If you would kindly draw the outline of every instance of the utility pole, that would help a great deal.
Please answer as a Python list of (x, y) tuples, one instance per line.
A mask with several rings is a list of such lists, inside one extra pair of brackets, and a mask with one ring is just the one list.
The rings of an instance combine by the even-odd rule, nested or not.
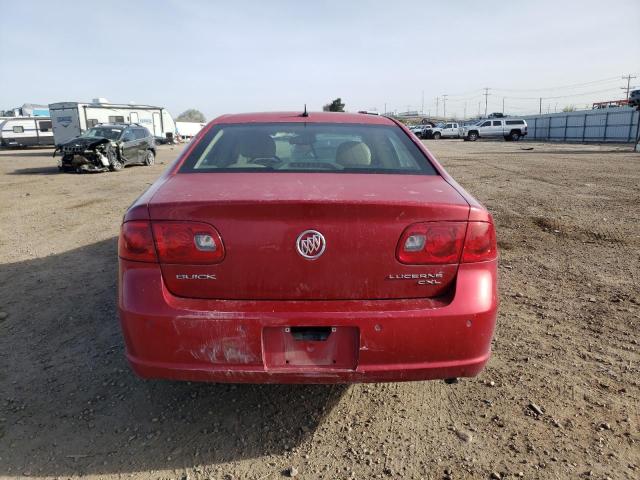
[(439, 97), (436, 97), (436, 118), (438, 117), (439, 111)]
[(485, 117), (487, 117), (488, 109), (488, 96), (492, 94), (489, 93), (490, 88), (486, 87), (484, 88), (485, 92), (483, 95), (485, 96)]
[(481, 102), (478, 102), (478, 117), (480, 117), (481, 113)]
[(626, 90), (626, 98), (627, 102), (629, 100), (630, 88), (630, 84), (631, 80), (637, 78), (636, 76), (631, 76), (633, 75), (629, 74), (626, 76), (622, 76), (623, 81), (625, 79), (627, 80), (627, 84), (626, 88), (624, 87), (620, 87), (624, 90)]
[(384, 106), (384, 113), (386, 116), (387, 110), (387, 105), (385, 101)]
[(464, 107), (464, 111), (463, 120), (466, 120), (467, 112), (467, 103), (465, 100)]
[(504, 116), (505, 108), (505, 97), (503, 97), (502, 100), (502, 113)]
[(446, 120), (446, 99), (448, 95), (442, 95), (443, 101), (443, 115), (445, 122)]
[(540, 97), (539, 100), (539, 113), (541, 116), (542, 112), (542, 97)]
[(424, 115), (424, 90), (422, 90), (422, 99), (421, 114)]

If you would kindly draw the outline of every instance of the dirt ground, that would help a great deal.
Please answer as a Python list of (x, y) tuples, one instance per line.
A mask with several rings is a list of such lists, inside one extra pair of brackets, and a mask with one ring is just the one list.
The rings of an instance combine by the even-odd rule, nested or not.
[(441, 140), (426, 142), (451, 174), (494, 213), (501, 250), (501, 305), (492, 359), (481, 376), (452, 385), (436, 382), (340, 386), (228, 385), (139, 380), (131, 373), (123, 357), (123, 344), (116, 316), (116, 239), (124, 209), (153, 181), (180, 150), (163, 146), (154, 167), (130, 167), (121, 172), (89, 175), (58, 174), (50, 150), (0, 151), (0, 332), (0, 478), (47, 477), (225, 479), (277, 479), (294, 466), (300, 479), (397, 478), (420, 479), (514, 478), (561, 479), (569, 478), (620, 479), (640, 478), (640, 334), (640, 156), (626, 147)]

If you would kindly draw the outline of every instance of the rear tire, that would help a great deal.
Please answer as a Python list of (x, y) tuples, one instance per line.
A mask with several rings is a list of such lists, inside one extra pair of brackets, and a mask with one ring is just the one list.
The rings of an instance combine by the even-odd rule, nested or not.
[(147, 150), (144, 161), (144, 165), (149, 166), (150, 166), (154, 165), (155, 161), (155, 156), (152, 150)]
[(520, 132), (514, 131), (510, 133), (510, 140), (513, 141), (518, 141), (520, 138), (521, 137)]
[(436, 140), (437, 140), (441, 139), (441, 135), (442, 136), (440, 132), (437, 132), (433, 134), (433, 138)]
[(478, 138), (478, 133), (476, 132), (470, 132), (468, 135), (468, 140), (471, 141), (476, 141)]

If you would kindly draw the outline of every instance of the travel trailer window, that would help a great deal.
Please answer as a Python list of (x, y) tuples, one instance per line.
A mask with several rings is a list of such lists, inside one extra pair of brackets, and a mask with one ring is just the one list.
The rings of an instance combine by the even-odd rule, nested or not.
[(87, 119), (87, 127), (90, 128), (95, 126), (99, 124), (98, 120), (96, 119)]
[(24, 130), (23, 126), (14, 126), (13, 129), (13, 133), (23, 133), (24, 131)]
[(109, 123), (124, 123), (124, 116), (109, 116)]
[(47, 132), (51, 130), (52, 126), (52, 122), (50, 121), (38, 121), (39, 129), (42, 132)]

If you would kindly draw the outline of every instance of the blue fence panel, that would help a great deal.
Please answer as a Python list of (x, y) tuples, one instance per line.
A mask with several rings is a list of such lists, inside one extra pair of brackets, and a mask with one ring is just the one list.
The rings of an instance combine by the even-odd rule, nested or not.
[(640, 113), (631, 107), (621, 107), (608, 109), (580, 111), (538, 115), (523, 116), (529, 126), (529, 134), (526, 138), (530, 140), (542, 140), (578, 142), (634, 142), (638, 131), (638, 124)]

